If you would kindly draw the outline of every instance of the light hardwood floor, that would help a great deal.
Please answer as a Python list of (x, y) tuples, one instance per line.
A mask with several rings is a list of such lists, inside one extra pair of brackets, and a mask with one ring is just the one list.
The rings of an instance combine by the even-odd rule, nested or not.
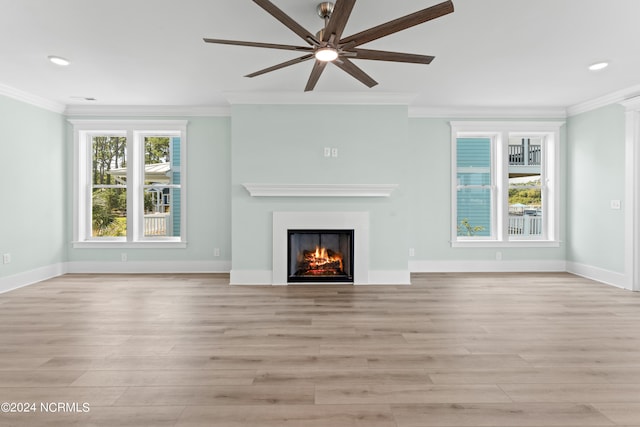
[[(0, 426), (261, 426), (307, 427), (530, 426), (640, 426), (640, 295), (566, 274), (530, 274), (416, 274), (412, 286), (339, 286), (310, 285), (282, 287), (229, 286), (227, 275), (68, 275), (0, 295), (0, 402), (37, 403), (36, 413), (0, 413)], [(87, 404), (89, 412), (42, 412), (40, 402)]]

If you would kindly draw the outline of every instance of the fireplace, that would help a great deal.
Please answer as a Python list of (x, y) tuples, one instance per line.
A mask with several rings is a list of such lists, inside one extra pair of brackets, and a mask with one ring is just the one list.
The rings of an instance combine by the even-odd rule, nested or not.
[[(281, 212), (275, 211), (273, 215), (273, 251), (271, 284), (276, 285), (298, 284), (306, 282), (327, 283), (350, 283), (356, 285), (369, 284), (369, 212), (344, 212), (321, 211), (303, 212), (299, 211)], [(352, 252), (346, 251), (352, 259), (346, 264), (352, 269), (348, 273), (353, 279), (343, 277), (329, 280), (325, 278), (308, 280), (304, 279), (297, 282), (289, 280), (291, 264), (291, 257), (289, 253), (289, 231), (309, 232), (352, 231)], [(315, 252), (315, 242), (312, 248)], [(343, 266), (345, 261), (343, 257)]]
[(287, 283), (326, 282), (354, 283), (354, 229), (336, 230), (312, 229), (299, 229), (297, 230), (287, 230)]

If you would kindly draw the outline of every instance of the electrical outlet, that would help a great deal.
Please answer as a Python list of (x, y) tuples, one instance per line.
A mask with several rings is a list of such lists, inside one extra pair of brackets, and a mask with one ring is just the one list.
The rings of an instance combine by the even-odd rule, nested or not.
[(415, 249), (413, 248), (409, 248), (409, 255), (410, 257), (414, 257), (415, 255)]
[(220, 249), (218, 248), (214, 248), (214, 255), (215, 257), (219, 257), (220, 255)]
[(4, 253), (2, 259), (3, 257), (3, 264), (7, 264), (11, 263), (11, 254), (9, 253)]
[(621, 209), (621, 201), (619, 200), (611, 200), (610, 203), (610, 208), (613, 209), (617, 210)]
[(121, 253), (121, 261), (123, 262), (127, 262), (128, 260), (128, 258), (127, 253)]
[(331, 148), (329, 147), (324, 147), (324, 157), (330, 157), (331, 155)]
[(335, 158), (339, 157), (338, 156), (338, 148), (332, 148), (331, 151), (331, 156)]
[(496, 256), (496, 260), (501, 261), (502, 259), (502, 253), (501, 251), (497, 251), (495, 255)]

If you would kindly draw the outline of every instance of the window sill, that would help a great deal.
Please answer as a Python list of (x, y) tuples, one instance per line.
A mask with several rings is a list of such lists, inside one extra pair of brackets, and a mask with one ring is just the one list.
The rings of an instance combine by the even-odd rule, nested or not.
[(455, 241), (451, 242), (451, 247), (456, 248), (510, 248), (545, 248), (560, 247), (561, 242), (554, 240), (533, 240), (511, 241), (498, 241), (480, 240), (472, 241)]
[(187, 245), (186, 241), (170, 241), (166, 240), (164, 241), (139, 241), (135, 242), (113, 241), (79, 241), (73, 242), (72, 246), (73, 248), (92, 249), (116, 249), (127, 248), (150, 249), (171, 249), (186, 248)]

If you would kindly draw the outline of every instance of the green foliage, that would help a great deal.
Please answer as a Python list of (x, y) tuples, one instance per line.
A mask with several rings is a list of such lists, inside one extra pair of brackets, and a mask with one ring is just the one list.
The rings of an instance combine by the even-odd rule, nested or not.
[(472, 226), (469, 222), (467, 218), (463, 218), (457, 228), (457, 232), (459, 236), (464, 235), (468, 236), (472, 236), (479, 232), (484, 230), (486, 228), (483, 226)]
[(93, 190), (92, 199), (92, 223), (93, 235), (97, 237), (102, 236), (126, 236), (126, 191), (122, 189), (107, 188), (107, 189), (102, 188)]
[(540, 206), (542, 202), (541, 197), (541, 190), (538, 188), (524, 188), (520, 189), (516, 188), (509, 188), (509, 204), (513, 204), (534, 205)]
[(146, 137), (144, 147), (145, 145), (145, 164), (151, 164), (168, 162), (170, 157), (170, 137)]
[(126, 137), (116, 136), (95, 136), (92, 139), (93, 160), (92, 164), (93, 184), (109, 185), (115, 183), (114, 177), (109, 172), (110, 170), (122, 168), (126, 166)]
[(105, 197), (101, 197), (101, 193), (98, 193), (96, 198), (96, 193), (94, 193), (92, 208), (92, 220), (93, 236), (104, 236), (106, 231), (115, 220), (115, 215), (108, 206), (108, 202)]
[(107, 230), (107, 234), (105, 235), (111, 236), (115, 236), (122, 237), (126, 236), (126, 217), (117, 217)]
[(148, 191), (144, 193), (144, 208), (145, 212), (153, 212), (154, 210), (155, 203), (155, 198), (153, 193)]

